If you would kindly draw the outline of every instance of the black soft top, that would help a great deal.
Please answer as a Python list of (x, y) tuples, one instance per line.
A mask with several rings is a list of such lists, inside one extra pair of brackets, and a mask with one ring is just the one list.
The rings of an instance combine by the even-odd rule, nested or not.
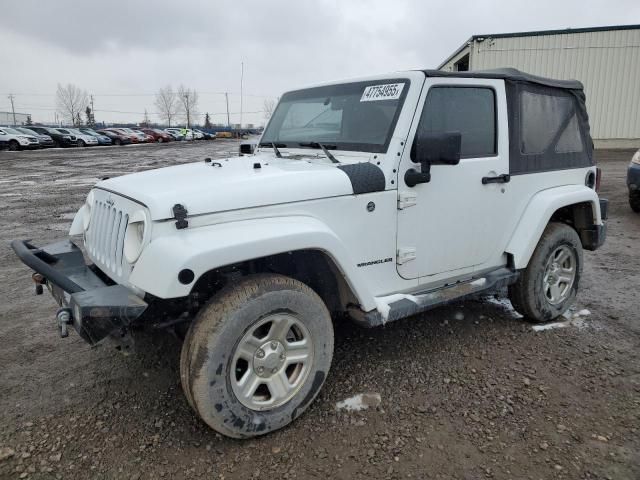
[(540, 85), (548, 87), (570, 90), (583, 90), (583, 84), (576, 80), (561, 80), (542, 77), (523, 72), (513, 68), (502, 68), (498, 69), (457, 72), (434, 70), (422, 70), (427, 77), (443, 77), (466, 78), (503, 79), (518, 82), (523, 82)]

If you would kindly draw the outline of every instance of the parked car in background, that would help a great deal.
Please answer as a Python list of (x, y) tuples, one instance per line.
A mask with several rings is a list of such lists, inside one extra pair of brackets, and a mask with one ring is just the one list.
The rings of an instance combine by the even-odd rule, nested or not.
[(16, 151), (20, 150), (41, 148), (36, 137), (32, 135), (27, 135), (11, 127), (0, 127), (0, 140), (7, 145), (7, 148), (12, 151)]
[(140, 130), (136, 129), (132, 131), (141, 138), (144, 138), (144, 142), (150, 143), (155, 142), (155, 138), (152, 136)]
[(123, 127), (119, 127), (118, 130), (122, 131), (127, 134), (135, 136), (138, 140), (138, 143), (143, 143), (147, 141), (146, 135), (142, 132), (136, 131), (130, 128)]
[(36, 137), (41, 148), (54, 147), (54, 142), (50, 135), (40, 134), (28, 128), (22, 127), (17, 127), (14, 129), (24, 134)]
[(194, 133), (195, 131), (197, 135), (200, 135), (196, 138), (207, 140), (210, 140), (216, 138), (216, 134), (214, 133), (209, 133), (196, 129), (194, 129)]
[(182, 133), (180, 128), (166, 128), (165, 131), (166, 132), (173, 136), (175, 140), (179, 141), (184, 140), (184, 136)]
[(111, 138), (92, 129), (87, 127), (82, 127), (78, 129), (84, 134), (89, 135), (95, 137), (98, 141), (98, 145), (112, 145), (112, 141)]
[(76, 142), (79, 147), (96, 146), (98, 145), (98, 141), (96, 137), (84, 133), (77, 129), (68, 128), (66, 129), (57, 129), (63, 133), (68, 133), (75, 135), (77, 139)]
[(127, 145), (132, 143), (131, 139), (130, 137), (119, 132), (114, 131), (107, 129), (97, 130), (97, 133), (106, 137), (110, 138), (113, 145)]
[(156, 142), (160, 143), (167, 142), (174, 140), (174, 139), (168, 132), (158, 129), (144, 128), (140, 130), (148, 135), (152, 136)]
[(633, 156), (629, 165), (627, 175), (627, 183), (629, 190), (629, 201), (631, 209), (636, 213), (640, 213), (640, 149)]
[(141, 143), (140, 138), (131, 131), (127, 133), (126, 129), (120, 128), (111, 128), (107, 130), (109, 130), (120, 134), (126, 136), (130, 139), (131, 143), (136, 143), (134, 144)]
[(49, 135), (53, 140), (54, 146), (59, 147), (73, 147), (77, 146), (77, 139), (75, 135), (69, 134), (64, 134), (60, 132), (55, 128), (49, 127), (35, 126), (31, 126), (30, 129), (39, 134)]

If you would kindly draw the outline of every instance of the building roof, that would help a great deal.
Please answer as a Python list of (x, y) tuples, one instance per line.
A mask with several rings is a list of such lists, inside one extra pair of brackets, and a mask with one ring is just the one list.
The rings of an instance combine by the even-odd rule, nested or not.
[(532, 83), (557, 88), (575, 90), (583, 90), (583, 84), (576, 80), (561, 80), (542, 77), (523, 72), (514, 68), (502, 68), (497, 69), (470, 71), (454, 72), (438, 70), (422, 70), (427, 77), (440, 77), (502, 79)]
[(520, 32), (505, 33), (483, 34), (473, 35), (466, 41), (454, 52), (445, 59), (437, 68), (441, 68), (454, 57), (462, 51), (470, 43), (476, 40), (490, 38), (507, 38), (552, 35), (581, 33), (600, 32), (626, 30), (640, 29), (640, 24), (632, 24), (628, 25), (621, 25), (596, 27), (574, 28), (547, 30)]

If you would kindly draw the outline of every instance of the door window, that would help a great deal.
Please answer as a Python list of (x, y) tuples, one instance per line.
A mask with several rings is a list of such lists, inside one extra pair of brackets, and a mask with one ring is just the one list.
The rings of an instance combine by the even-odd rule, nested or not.
[(461, 157), (468, 158), (494, 156), (497, 152), (497, 145), (495, 92), (491, 88), (483, 87), (434, 86), (429, 90), (418, 126), (418, 133), (434, 133), (461, 132)]

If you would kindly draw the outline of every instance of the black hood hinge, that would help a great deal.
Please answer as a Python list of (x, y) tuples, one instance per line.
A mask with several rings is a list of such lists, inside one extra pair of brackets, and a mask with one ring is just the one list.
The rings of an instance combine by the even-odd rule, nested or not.
[(175, 204), (172, 209), (176, 221), (175, 223), (176, 229), (183, 229), (188, 227), (188, 221), (186, 220), (188, 213), (186, 209), (183, 205), (179, 204)]

